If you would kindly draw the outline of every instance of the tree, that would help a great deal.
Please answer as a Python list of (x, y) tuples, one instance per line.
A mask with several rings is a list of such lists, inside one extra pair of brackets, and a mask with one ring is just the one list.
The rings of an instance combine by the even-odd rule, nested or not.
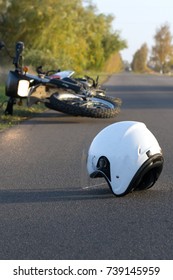
[(29, 0), (31, 1), (22, 0), (18, 1), (14, 0), (0, 0), (0, 39), (5, 41), (5, 43), (13, 48), (16, 41), (23, 41), (25, 44), (25, 62), (34, 66), (42, 64), (52, 68), (58, 67), (63, 68), (72, 68), (77, 71), (85, 69), (101, 69), (112, 54), (121, 50), (126, 47), (125, 41), (121, 39), (119, 33), (112, 30), (112, 25), (113, 17), (108, 15), (100, 14), (96, 13), (96, 8), (90, 0), (87, 5), (84, 5), (82, 0)]
[(136, 72), (145, 72), (147, 69), (147, 62), (148, 52), (148, 48), (146, 43), (144, 43), (139, 50), (138, 49), (134, 55), (132, 63), (132, 70)]
[(112, 54), (106, 62), (103, 69), (104, 71), (111, 74), (113, 73), (117, 73), (123, 70), (124, 66), (124, 62), (123, 64), (122, 58), (120, 54), (121, 53), (116, 52)]
[(170, 28), (168, 24), (165, 24), (160, 27), (160, 28), (156, 30), (156, 33), (154, 37), (155, 41), (155, 45), (152, 48), (152, 55), (150, 60), (154, 63), (155, 67), (156, 68), (157, 68), (163, 73), (165, 72), (167, 67), (170, 62), (171, 58), (173, 54), (173, 47), (171, 43), (172, 41), (172, 36), (170, 30)]

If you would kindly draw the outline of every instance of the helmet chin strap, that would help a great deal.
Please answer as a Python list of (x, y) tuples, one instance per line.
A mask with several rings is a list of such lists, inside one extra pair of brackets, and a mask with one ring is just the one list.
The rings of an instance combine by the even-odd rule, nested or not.
[(89, 185), (89, 186), (82, 187), (82, 189), (89, 189), (96, 188), (100, 186), (104, 186), (105, 185), (106, 187), (107, 184), (105, 182), (103, 183), (93, 185)]
[[(86, 167), (87, 153), (85, 149), (83, 149), (81, 157), (81, 169), (80, 176), (81, 174), (80, 179), (80, 188), (83, 189), (90, 189), (101, 186), (107, 185), (107, 183), (106, 182), (102, 182), (97, 184), (93, 184), (93, 181), (89, 176), (87, 172)], [(99, 169), (99, 173), (103, 173), (101, 174), (103, 175), (98, 177), (105, 177), (105, 174), (100, 170)]]

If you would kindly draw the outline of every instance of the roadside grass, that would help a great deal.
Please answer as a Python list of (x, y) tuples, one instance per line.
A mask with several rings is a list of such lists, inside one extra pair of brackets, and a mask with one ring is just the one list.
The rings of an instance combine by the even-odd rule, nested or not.
[[(0, 85), (0, 131), (4, 130), (5, 129), (18, 124), (27, 119), (31, 118), (44, 111), (48, 109), (42, 104), (33, 105), (32, 107), (27, 107), (26, 100), (23, 100), (22, 105), (16, 104), (14, 105), (13, 110), (13, 115), (5, 115), (4, 112), (6, 108), (8, 98), (5, 94), (5, 83), (1, 82)], [(84, 75), (87, 75), (95, 79), (99, 74), (99, 84), (101, 84), (106, 81), (109, 75), (106, 73), (98, 73), (98, 74), (94, 72), (85, 72)], [(79, 75), (82, 76), (82, 75), (83, 74)]]

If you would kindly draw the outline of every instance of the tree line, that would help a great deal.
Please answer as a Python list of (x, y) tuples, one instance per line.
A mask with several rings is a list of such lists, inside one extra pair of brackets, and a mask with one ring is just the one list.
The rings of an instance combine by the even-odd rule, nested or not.
[[(24, 54), (26, 62), (34, 66), (43, 65), (55, 68), (72, 68), (77, 71), (88, 70), (88, 69), (101, 70), (115, 54), (117, 54), (126, 47), (126, 41), (122, 39), (119, 32), (112, 29), (112, 23), (115, 18), (111, 15), (106, 15), (97, 12), (97, 8), (92, 3), (92, 1), (72, 0), (29, 0), (31, 1), (22, 0), (18, 1), (14, 0), (0, 0), (0, 39), (4, 41), (13, 51), (16, 40), (25, 42), (25, 50)], [(120, 65), (120, 58), (118, 62)]]
[(136, 72), (145, 72), (151, 69), (158, 72), (162, 73), (166, 73), (173, 70), (173, 48), (172, 39), (173, 37), (171, 33), (169, 24), (167, 23), (162, 25), (161, 24), (160, 28), (157, 28), (154, 37), (154, 44), (152, 47), (151, 52), (149, 57), (149, 49), (146, 42), (143, 44), (140, 49), (135, 52), (131, 65), (132, 66), (132, 70)]

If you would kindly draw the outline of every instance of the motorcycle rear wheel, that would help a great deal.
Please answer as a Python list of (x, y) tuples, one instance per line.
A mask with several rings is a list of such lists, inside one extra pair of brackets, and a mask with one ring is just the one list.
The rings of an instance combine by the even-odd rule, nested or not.
[(54, 94), (50, 96), (49, 103), (47, 102), (46, 101), (45, 106), (51, 109), (58, 111), (75, 116), (89, 117), (94, 118), (111, 118), (115, 117), (120, 113), (121, 99), (117, 98), (114, 98), (106, 96), (100, 96), (98, 95), (84, 99), (74, 94), (70, 93), (54, 93)]

